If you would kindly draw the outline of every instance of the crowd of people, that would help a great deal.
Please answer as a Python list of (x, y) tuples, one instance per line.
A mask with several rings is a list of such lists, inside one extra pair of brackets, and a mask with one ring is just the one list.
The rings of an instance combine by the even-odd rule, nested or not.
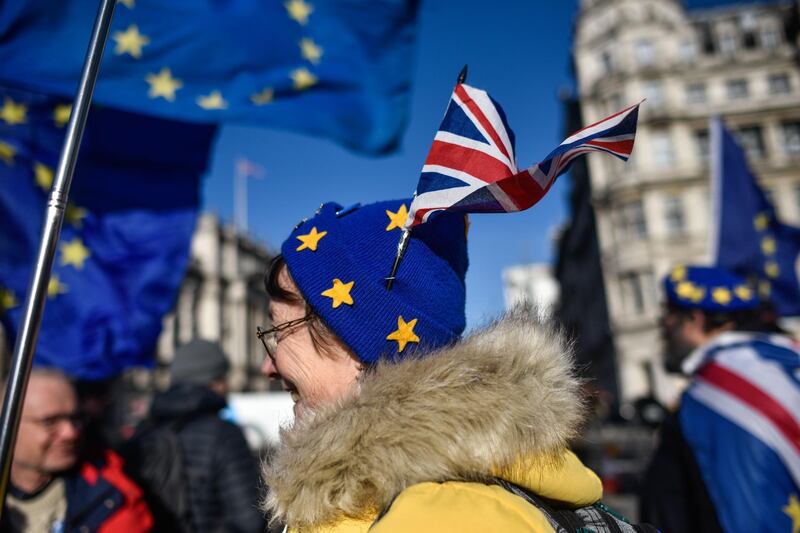
[(99, 439), (81, 439), (86, 422), (68, 375), (52, 369), (35, 368), (31, 374), (20, 425), (1, 530), (18, 532), (263, 531), (268, 527), (296, 532), (553, 531), (800, 531), (798, 430), (791, 412), (798, 413), (799, 346), (762, 317), (763, 302), (745, 280), (715, 267), (677, 266), (664, 281), (665, 362), (674, 370), (681, 370), (692, 379), (677, 408), (663, 424), (660, 444), (642, 483), (641, 518), (651, 524), (632, 524), (602, 504), (603, 483), (569, 448), (587, 416), (582, 384), (573, 365), (570, 340), (533, 310), (522, 307), (465, 336), (466, 219), (460, 214), (443, 213), (415, 229), (391, 289), (386, 284), (400, 231), (390, 218), (408, 202), (390, 201), (345, 209), (331, 202), (294, 228), (264, 276), (272, 328), (256, 332), (266, 348), (262, 373), (281, 382), (294, 401), (295, 422), (282, 431), (280, 445), (268, 464), (261, 465), (248, 448), (240, 428), (219, 416), (225, 406), (227, 359), (216, 344), (196, 339), (177, 351), (171, 370), (171, 388), (154, 396), (149, 416), (129, 441), (113, 450)]

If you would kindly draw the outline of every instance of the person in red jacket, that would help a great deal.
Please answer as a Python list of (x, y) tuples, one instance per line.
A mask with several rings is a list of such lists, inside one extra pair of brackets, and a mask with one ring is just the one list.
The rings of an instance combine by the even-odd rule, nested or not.
[(152, 516), (144, 501), (141, 489), (123, 473), (123, 460), (110, 449), (100, 450), (87, 454), (81, 440), (83, 424), (74, 388), (68, 377), (58, 370), (35, 368), (31, 374), (20, 421), (11, 473), (10, 486), (1, 530), (16, 532), (49, 531), (53, 533), (71, 531), (109, 533), (142, 533), (152, 530)]

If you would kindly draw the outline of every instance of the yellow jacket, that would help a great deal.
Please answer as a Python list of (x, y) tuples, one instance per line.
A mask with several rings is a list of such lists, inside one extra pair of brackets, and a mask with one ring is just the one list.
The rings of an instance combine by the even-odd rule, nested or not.
[(280, 520), (289, 524), (289, 531), (301, 533), (486, 532), (553, 532), (545, 516), (535, 507), (501, 487), (483, 482), (494, 476), (512, 481), (543, 497), (577, 507), (595, 503), (602, 495), (600, 480), (566, 449), (567, 441), (575, 436), (583, 413), (578, 381), (573, 374), (569, 349), (557, 334), (525, 314), (513, 314), (453, 346), (421, 358), (380, 365), (364, 376), (356, 393), (283, 431), (281, 446), (264, 475), (270, 489), (266, 506)]

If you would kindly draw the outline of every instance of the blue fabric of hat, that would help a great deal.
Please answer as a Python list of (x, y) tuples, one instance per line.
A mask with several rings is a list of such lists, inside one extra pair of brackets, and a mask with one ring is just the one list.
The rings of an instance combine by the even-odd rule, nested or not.
[(746, 280), (720, 267), (694, 266), (677, 265), (663, 280), (664, 289), (669, 301), (677, 306), (689, 309), (697, 309), (713, 312), (730, 312), (757, 308), (760, 302), (756, 291), (748, 284)]
[(305, 299), (329, 327), (363, 362), (372, 363), (383, 357), (393, 360), (441, 347), (459, 338), (465, 327), (465, 276), (468, 265), (466, 241), (466, 219), (463, 214), (439, 213), (412, 231), (408, 247), (391, 290), (386, 289), (386, 277), (390, 274), (410, 200), (395, 200), (344, 209), (337, 203), (323, 204), (314, 216), (300, 223), (280, 248), (291, 276)]

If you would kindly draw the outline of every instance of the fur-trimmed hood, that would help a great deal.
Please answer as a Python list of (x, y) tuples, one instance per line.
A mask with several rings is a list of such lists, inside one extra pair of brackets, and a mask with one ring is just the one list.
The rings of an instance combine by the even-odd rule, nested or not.
[(584, 411), (580, 395), (580, 381), (573, 372), (571, 348), (555, 330), (536, 319), (533, 310), (521, 310), (510, 314), (456, 344), (419, 358), (410, 358), (397, 363), (381, 363), (364, 375), (358, 393), (282, 431), (280, 447), (263, 474), (270, 489), (265, 505), (276, 518), (295, 527), (324, 524), (342, 516), (363, 517), (383, 508), (404, 489), (420, 482), (452, 480), (477, 481), (519, 468), (520, 462), (535, 468), (559, 463), (569, 440), (576, 436)]

